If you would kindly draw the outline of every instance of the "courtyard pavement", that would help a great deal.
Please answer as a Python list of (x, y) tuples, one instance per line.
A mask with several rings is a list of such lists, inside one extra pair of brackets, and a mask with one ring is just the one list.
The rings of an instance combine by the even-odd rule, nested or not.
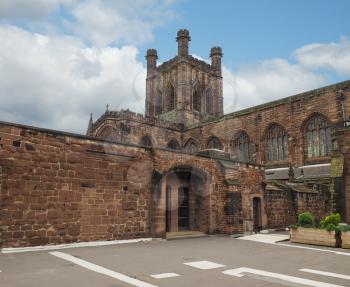
[(264, 236), (258, 235), (256, 240), (252, 237), (248, 240), (235, 239), (230, 237), (218, 236), (167, 241), (163, 240), (96, 247), (87, 247), (19, 253), (0, 254), (0, 287), (35, 287), (39, 286), (62, 287), (74, 286), (81, 287), (95, 287), (99, 286), (114, 287), (120, 286), (159, 287), (202, 286), (219, 287), (224, 286), (249, 287), (266, 286), (270, 287), (283, 286), (304, 286), (329, 287), (350, 286), (350, 250), (326, 248), (282, 242), (275, 243), (270, 240), (260, 239)]

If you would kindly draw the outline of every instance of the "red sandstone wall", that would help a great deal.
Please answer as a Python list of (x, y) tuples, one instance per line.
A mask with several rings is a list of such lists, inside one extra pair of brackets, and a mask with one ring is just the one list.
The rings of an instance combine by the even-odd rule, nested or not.
[[(345, 84), (328, 88), (316, 90), (294, 98), (289, 101), (284, 99), (273, 105), (268, 105), (264, 108), (259, 109), (254, 107), (243, 112), (238, 112), (237, 115), (233, 114), (227, 117), (226, 122), (222, 119), (216, 122), (206, 124), (201, 127), (190, 129), (185, 131), (183, 140), (184, 144), (190, 137), (199, 142), (201, 147), (205, 147), (207, 140), (213, 135), (217, 136), (225, 145), (227, 149), (231, 154), (235, 155), (236, 151), (232, 142), (238, 132), (243, 130), (248, 134), (250, 139), (253, 143), (253, 158), (255, 163), (271, 166), (286, 165), (290, 162), (294, 165), (300, 166), (309, 163), (329, 161), (331, 158), (320, 158), (306, 159), (304, 151), (304, 139), (302, 131), (306, 120), (314, 113), (320, 113), (327, 117), (334, 124), (343, 121), (343, 110), (345, 110), (345, 116), (347, 119), (350, 115), (350, 95), (349, 82)], [(265, 147), (265, 135), (268, 128), (272, 123), (278, 123), (286, 129), (289, 139), (289, 160), (285, 162), (266, 162)], [(340, 100), (336, 91), (344, 89), (344, 98)]]
[(0, 153), (0, 164), (2, 169), (1, 186), (1, 218), (2, 232), (1, 237), (3, 246), (20, 246), (50, 244), (92, 240), (130, 238), (149, 236), (149, 185), (152, 168), (147, 154), (144, 150), (131, 147), (106, 145), (102, 143), (60, 134), (48, 133), (6, 125), (0, 125), (1, 148)]

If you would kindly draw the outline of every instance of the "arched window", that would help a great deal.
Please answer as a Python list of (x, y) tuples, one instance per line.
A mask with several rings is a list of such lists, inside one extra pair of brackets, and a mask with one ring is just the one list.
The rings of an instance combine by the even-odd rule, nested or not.
[(266, 149), (267, 156), (267, 160), (270, 161), (279, 161), (288, 160), (288, 139), (287, 134), (284, 128), (279, 125), (275, 124), (268, 129), (266, 141), (267, 143), (267, 151)]
[(165, 108), (167, 112), (170, 111), (174, 110), (175, 106), (175, 90), (173, 86), (174, 85), (169, 85), (167, 89), (167, 95), (166, 106)]
[(193, 110), (200, 112), (201, 110), (201, 96), (199, 88), (198, 87), (194, 90), (193, 97)]
[(223, 145), (217, 137), (214, 136), (210, 138), (207, 143), (206, 147), (210, 149), (216, 149), (223, 150)]
[(193, 139), (189, 139), (185, 145), (185, 151), (189, 153), (195, 153), (199, 150), (198, 149), (196, 142)]
[(331, 128), (330, 125), (325, 117), (321, 115), (315, 115), (308, 120), (305, 127), (307, 154), (308, 157), (314, 157), (327, 156), (331, 154), (332, 150)]
[(141, 146), (152, 147), (152, 142), (150, 138), (148, 138), (150, 137), (146, 135), (142, 137), (140, 143)]
[(206, 105), (205, 107), (206, 113), (211, 114), (213, 114), (213, 101), (212, 92), (210, 88), (208, 88), (205, 93), (205, 101)]
[(162, 113), (162, 106), (163, 102), (162, 95), (161, 91), (158, 90), (156, 95), (156, 99), (154, 104), (155, 108), (155, 115), (163, 114)]
[(249, 162), (251, 161), (252, 153), (251, 145), (249, 137), (246, 132), (242, 131), (236, 136), (234, 144), (237, 152), (238, 160), (242, 162)]
[(175, 139), (173, 139), (167, 144), (167, 148), (171, 150), (179, 150), (181, 149), (179, 144), (177, 140)]

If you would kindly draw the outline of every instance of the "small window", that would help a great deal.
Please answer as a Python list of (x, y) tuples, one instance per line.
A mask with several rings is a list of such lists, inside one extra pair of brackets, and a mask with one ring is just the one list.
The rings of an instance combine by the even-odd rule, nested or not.
[(16, 147), (20, 147), (21, 145), (21, 141), (19, 140), (14, 140), (13, 142), (13, 146)]
[(210, 138), (207, 143), (207, 148), (210, 149), (217, 149), (222, 150), (224, 149), (223, 145), (219, 139), (216, 137), (214, 136)]
[(167, 148), (171, 150), (179, 150), (181, 149), (179, 144), (176, 139), (172, 139), (167, 145)]

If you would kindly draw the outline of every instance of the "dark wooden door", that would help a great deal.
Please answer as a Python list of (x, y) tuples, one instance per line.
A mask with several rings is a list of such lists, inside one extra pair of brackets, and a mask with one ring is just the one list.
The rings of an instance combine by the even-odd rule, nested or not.
[(260, 198), (254, 198), (253, 201), (253, 218), (254, 230), (255, 232), (259, 232), (262, 228), (261, 219), (261, 202)]
[(170, 232), (171, 230), (171, 188), (172, 187), (168, 186), (166, 188), (166, 232)]
[(189, 230), (189, 191), (188, 187), (180, 187), (178, 190), (178, 229), (181, 230)]

